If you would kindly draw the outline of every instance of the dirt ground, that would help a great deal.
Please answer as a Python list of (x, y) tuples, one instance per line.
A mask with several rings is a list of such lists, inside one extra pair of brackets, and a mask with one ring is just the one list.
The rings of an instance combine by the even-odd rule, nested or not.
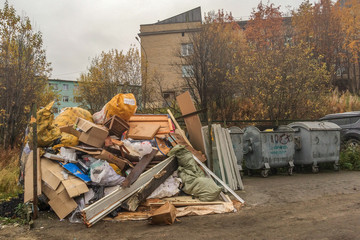
[(84, 224), (72, 224), (67, 221), (59, 221), (54, 213), (42, 212), (40, 218), (35, 221), (34, 229), (29, 230), (24, 227), (0, 226), (0, 239), (111, 239), (245, 239), (360, 239), (360, 172), (350, 172), (344, 171), (336, 172), (328, 171), (317, 174), (308, 173), (294, 174), (294, 176), (281, 175), (271, 176), (265, 179), (258, 176), (244, 177), (245, 191), (238, 191), (239, 195), (246, 201), (246, 206), (237, 213), (187, 217), (180, 218), (181, 221), (169, 226), (159, 226), (149, 225), (147, 221), (132, 221), (115, 223), (102, 221), (96, 224), (91, 228), (86, 228)]

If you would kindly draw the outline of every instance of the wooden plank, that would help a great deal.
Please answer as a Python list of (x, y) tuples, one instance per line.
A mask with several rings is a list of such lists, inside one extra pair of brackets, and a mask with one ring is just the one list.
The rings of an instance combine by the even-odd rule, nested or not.
[[(177, 160), (172, 160), (159, 174), (155, 175), (153, 179), (145, 186), (141, 189), (135, 194), (125, 201), (121, 206), (129, 211), (134, 211), (137, 209), (141, 202), (142, 202), (158, 187), (175, 171), (176, 171), (178, 167)], [(176, 158), (172, 157), (172, 159)]]
[(149, 164), (154, 157), (158, 151), (159, 150), (153, 149), (151, 153), (144, 156), (138, 164), (133, 168), (131, 172), (127, 177), (122, 184), (122, 187), (128, 187), (137, 180), (140, 175), (145, 169)]
[(236, 177), (237, 183), (239, 189), (244, 190), (244, 187), (239, 170), (238, 171), (237, 160), (235, 153), (230, 135), (230, 133), (228, 129), (223, 129), (226, 131), (224, 131), (227, 142), (229, 152), (231, 157), (232, 162), (232, 168), (234, 172)]
[(130, 117), (129, 122), (159, 122), (163, 121), (164, 122), (168, 122), (168, 116), (163, 114), (164, 115), (160, 115), (144, 114), (137, 114)]
[(184, 131), (183, 131), (178, 123), (174, 117), (172, 113), (168, 108), (167, 111), (168, 112), (171, 119), (175, 125), (176, 129), (175, 128), (175, 133), (180, 134), (184, 140), (185, 140), (188, 145), (192, 147), (191, 143), (190, 142), (187, 138)]
[(220, 178), (225, 182), (227, 182), (224, 170), (223, 161), (222, 159), (223, 157), (221, 152), (220, 137), (219, 137), (217, 129), (216, 124), (213, 124), (212, 126), (213, 132), (214, 130), (215, 143), (217, 151), (218, 161), (221, 175)]
[[(190, 141), (192, 144), (194, 149), (201, 151), (204, 153), (205, 152), (201, 131), (201, 127), (202, 127), (200, 119), (198, 115), (188, 117), (184, 118), (185, 123), (190, 137)], [(188, 91), (176, 97), (177, 102), (183, 115), (184, 115), (195, 112), (196, 110), (195, 106), (194, 105), (189, 92)]]
[(127, 137), (134, 139), (145, 140), (149, 140), (153, 139), (155, 135), (158, 131), (160, 129), (160, 125), (156, 123), (155, 124), (151, 123), (152, 124), (136, 123), (130, 123), (130, 128), (129, 128)]
[(218, 130), (220, 138), (220, 142), (222, 150), (223, 158), (225, 169), (226, 174), (228, 179), (228, 182), (231, 187), (233, 190), (237, 190), (237, 182), (236, 184), (234, 173), (232, 168), (231, 167), (231, 161), (227, 145), (226, 144), (226, 140), (224, 134), (224, 130), (219, 124), (218, 126)]
[[(24, 203), (28, 202), (29, 201), (33, 201), (34, 182), (33, 179), (34, 179), (33, 174), (33, 151), (31, 151), (25, 163), (25, 167), (24, 186)], [(41, 195), (41, 175), (40, 154), (40, 148), (38, 148), (37, 151), (37, 196)]]

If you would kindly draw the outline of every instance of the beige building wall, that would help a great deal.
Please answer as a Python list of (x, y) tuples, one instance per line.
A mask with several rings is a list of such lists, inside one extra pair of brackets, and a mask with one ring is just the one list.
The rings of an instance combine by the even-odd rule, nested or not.
[(180, 56), (182, 44), (190, 42), (189, 36), (194, 32), (199, 31), (201, 26), (201, 22), (186, 22), (188, 23), (151, 24), (141, 25), (139, 37), (141, 38), (142, 54), (142, 71), (146, 71), (147, 66), (147, 77), (144, 76), (147, 83), (145, 88), (145, 81), (143, 81), (143, 87), (150, 96), (147, 97), (147, 102), (152, 103), (160, 107), (163, 106), (164, 101), (163, 96), (169, 100), (170, 100), (184, 91), (185, 86), (185, 81), (182, 76)]

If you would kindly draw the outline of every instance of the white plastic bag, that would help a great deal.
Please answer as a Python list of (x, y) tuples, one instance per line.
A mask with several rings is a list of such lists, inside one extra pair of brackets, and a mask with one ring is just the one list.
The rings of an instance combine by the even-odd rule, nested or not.
[(151, 144), (150, 141), (141, 141), (131, 142), (131, 139), (127, 139), (123, 141), (125, 146), (125, 147), (130, 148), (137, 152), (138, 153), (140, 158), (144, 157), (143, 156), (148, 154), (152, 152), (152, 148), (153, 149)]
[(106, 104), (105, 104), (102, 109), (98, 112), (94, 113), (92, 117), (93, 117), (94, 122), (97, 124), (102, 124), (105, 120), (106, 116), (105, 115), (105, 110)]
[(125, 179), (125, 178), (117, 174), (114, 170), (109, 164), (108, 162), (101, 160), (97, 160), (97, 161), (90, 165), (90, 177), (92, 182), (97, 185), (106, 186), (113, 186), (121, 184)]
[(182, 180), (181, 179), (177, 177), (177, 172), (175, 171), (172, 175), (167, 178), (161, 185), (152, 192), (150, 196), (147, 197), (147, 199), (154, 198), (158, 198), (171, 197), (179, 193), (179, 186), (182, 182)]

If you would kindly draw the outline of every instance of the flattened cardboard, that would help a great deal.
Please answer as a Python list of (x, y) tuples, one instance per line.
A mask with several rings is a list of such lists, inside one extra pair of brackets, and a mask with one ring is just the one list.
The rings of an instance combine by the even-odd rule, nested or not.
[(76, 129), (78, 129), (81, 133), (79, 137), (79, 141), (94, 147), (102, 147), (104, 144), (106, 138), (109, 134), (108, 130), (105, 129), (91, 122), (81, 118), (77, 118), (76, 122), (75, 123)]
[(71, 198), (81, 195), (81, 194), (89, 191), (89, 190), (86, 184), (82, 181), (76, 178), (70, 178), (66, 180), (61, 181), (64, 186), (68, 194)]
[[(33, 200), (33, 173), (33, 151), (31, 151), (25, 164), (24, 188), (24, 203), (28, 202)], [(38, 196), (41, 195), (41, 169), (40, 152), (38, 147), (37, 152), (37, 192)]]

